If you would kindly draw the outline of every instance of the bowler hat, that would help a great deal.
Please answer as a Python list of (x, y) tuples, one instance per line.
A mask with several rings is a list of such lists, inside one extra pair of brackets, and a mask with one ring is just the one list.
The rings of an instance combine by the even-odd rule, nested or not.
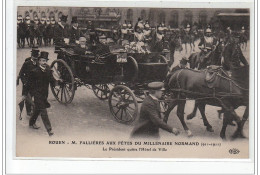
[(39, 50), (38, 49), (36, 50), (32, 50), (31, 52), (31, 56), (34, 57), (38, 57), (39, 55)]
[(39, 55), (38, 59), (43, 58), (47, 60), (49, 60), (48, 57), (48, 55), (49, 53), (45, 51), (43, 51), (40, 53), (40, 57)]
[(152, 82), (148, 84), (148, 88), (151, 90), (164, 90), (164, 83), (162, 82)]
[(67, 17), (69, 16), (62, 15), (60, 19), (62, 20), (60, 21), (67, 22)]
[(77, 16), (73, 16), (72, 19), (71, 23), (77, 23), (78, 21), (77, 20)]

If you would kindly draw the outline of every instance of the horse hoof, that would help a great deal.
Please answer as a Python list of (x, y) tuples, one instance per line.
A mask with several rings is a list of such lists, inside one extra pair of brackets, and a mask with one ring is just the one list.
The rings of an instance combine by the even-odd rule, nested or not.
[(196, 116), (192, 114), (188, 114), (190, 115), (187, 115), (187, 120), (190, 120)]
[(215, 131), (211, 128), (213, 127), (207, 127), (207, 131), (209, 132), (213, 132)]
[(186, 132), (188, 136), (189, 137), (193, 137), (193, 135), (191, 131), (189, 130), (186, 131)]

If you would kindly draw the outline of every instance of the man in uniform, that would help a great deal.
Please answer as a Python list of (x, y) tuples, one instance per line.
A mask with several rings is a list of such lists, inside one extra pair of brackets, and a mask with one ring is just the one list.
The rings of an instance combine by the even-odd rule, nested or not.
[(33, 48), (31, 52), (31, 57), (25, 59), (25, 62), (23, 64), (18, 76), (17, 81), (17, 86), (19, 83), (19, 79), (21, 79), (23, 85), (22, 88), (22, 95), (25, 96), (26, 96), (25, 101), (25, 103), (27, 115), (31, 116), (32, 115), (31, 110), (32, 107), (30, 102), (32, 101), (31, 98), (32, 96), (26, 92), (26, 90), (25, 86), (27, 86), (29, 78), (30, 72), (37, 67), (37, 60), (39, 55), (39, 51), (38, 48)]
[(79, 43), (79, 39), (82, 35), (83, 37), (83, 35), (79, 29), (78, 28), (78, 24), (77, 17), (76, 16), (72, 17), (71, 25), (72, 25), (70, 29), (70, 42), (69, 40), (70, 44), (74, 43), (72, 44), (77, 44)]
[(201, 40), (198, 46), (202, 51), (201, 57), (203, 58), (201, 59), (208, 59), (208, 58), (212, 52), (216, 48), (217, 40), (216, 38), (212, 36), (212, 32), (210, 28), (207, 28), (206, 31), (206, 35), (202, 38), (201, 39)]
[(28, 14), (25, 18), (24, 25), (25, 23), (25, 37), (27, 41), (28, 46), (30, 47), (30, 28), (31, 22), (30, 17)]
[(17, 18), (17, 40), (18, 46), (23, 48), (25, 44), (25, 37), (26, 27), (24, 22), (23, 21), (22, 15), (19, 15)]
[(30, 74), (28, 83), (25, 87), (25, 91), (27, 95), (27, 93), (33, 94), (31, 95), (34, 96), (34, 102), (35, 106), (32, 117), (30, 119), (29, 123), (29, 127), (34, 129), (38, 129), (40, 128), (36, 125), (36, 121), (37, 119), (39, 114), (41, 114), (41, 117), (45, 127), (50, 137), (51, 136), (53, 135), (51, 124), (48, 117), (47, 110), (50, 106), (50, 105), (47, 100), (48, 96), (48, 91), (50, 82), (51, 83), (55, 84), (55, 80), (53, 77), (52, 72), (50, 68), (47, 64), (48, 58), (48, 52), (46, 52), (42, 51), (38, 59), (39, 64), (36, 68), (32, 70)]
[[(40, 22), (39, 25), (39, 34), (38, 38), (39, 46), (43, 45), (42, 44), (42, 40), (46, 37), (43, 36), (45, 36), (46, 26), (46, 17), (42, 17)], [(44, 41), (46, 47), (46, 42), (44, 39)]]
[(241, 62), (244, 65), (248, 65), (248, 63), (243, 54), (241, 50), (240, 43), (239, 45), (240, 35), (237, 33), (233, 33), (234, 38), (233, 36), (234, 44), (235, 46), (233, 50), (230, 58), (229, 59), (230, 63), (230, 67), (231, 69), (236, 68), (242, 67), (241, 66)]
[(160, 99), (162, 95), (163, 85), (165, 85), (161, 82), (153, 82), (148, 84), (149, 91), (149, 95), (145, 98), (142, 104), (140, 112), (140, 118), (137, 124), (134, 128), (131, 134), (131, 137), (136, 138), (140, 137), (147, 138), (159, 138), (159, 128), (174, 134), (178, 136), (179, 132), (177, 129), (170, 126), (166, 124), (163, 120), (161, 116), (161, 112), (160, 105), (158, 99)]
[(68, 42), (69, 38), (69, 25), (65, 22), (67, 22), (67, 16), (62, 15), (60, 19), (60, 23), (59, 21), (58, 24), (55, 25), (54, 30), (54, 39), (55, 45), (62, 45), (64, 42), (67, 44), (66, 42)]

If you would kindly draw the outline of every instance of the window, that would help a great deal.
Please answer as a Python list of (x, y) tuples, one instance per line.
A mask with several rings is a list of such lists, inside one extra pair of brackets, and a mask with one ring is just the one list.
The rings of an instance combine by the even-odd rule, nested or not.
[(176, 11), (172, 11), (171, 14), (171, 18), (169, 22), (170, 26), (173, 28), (178, 28), (179, 16), (178, 12)]
[(133, 10), (132, 9), (128, 9), (127, 12), (127, 20), (129, 21), (133, 21)]
[(33, 13), (33, 18), (38, 17), (38, 14), (35, 10)]
[(53, 18), (51, 17), (55, 18), (54, 12), (51, 11), (49, 14), (49, 18)]
[(30, 16), (30, 14), (27, 10), (25, 13), (25, 17), (28, 16)]
[(141, 17), (144, 21), (146, 18), (146, 12), (147, 11), (143, 10), (141, 12)]
[(191, 11), (189, 10), (185, 12), (185, 21), (191, 25), (192, 23), (192, 18), (193, 16)]
[(164, 11), (161, 11), (159, 14), (158, 23), (160, 23), (164, 22), (165, 24), (165, 20), (166, 16)]
[(201, 11), (199, 14), (199, 25), (204, 28), (207, 24), (207, 12), (205, 11)]
[(63, 14), (64, 13), (60, 12), (58, 14), (58, 18), (61, 18)]
[(44, 17), (46, 17), (45, 12), (42, 12), (41, 15), (42, 19)]

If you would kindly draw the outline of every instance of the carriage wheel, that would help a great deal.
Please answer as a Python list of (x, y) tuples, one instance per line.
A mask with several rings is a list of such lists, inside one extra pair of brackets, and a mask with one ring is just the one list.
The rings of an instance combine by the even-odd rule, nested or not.
[(63, 104), (67, 104), (71, 103), (74, 97), (75, 91), (75, 86), (74, 77), (70, 68), (65, 61), (59, 59), (52, 62), (51, 67), (53, 71), (53, 77), (56, 79), (61, 79), (62, 81), (55, 85), (51, 85), (51, 89), (54, 96), (57, 100), (58, 101)]
[(127, 87), (123, 85), (119, 85), (114, 88), (111, 91), (109, 95), (109, 104), (110, 110), (115, 119), (120, 123), (129, 124), (137, 120), (139, 116), (138, 115), (138, 104), (135, 96), (133, 92)]
[(99, 84), (97, 85), (92, 85), (92, 89), (96, 97), (97, 96), (100, 100), (104, 100), (108, 99), (109, 94), (110, 90), (107, 84)]

